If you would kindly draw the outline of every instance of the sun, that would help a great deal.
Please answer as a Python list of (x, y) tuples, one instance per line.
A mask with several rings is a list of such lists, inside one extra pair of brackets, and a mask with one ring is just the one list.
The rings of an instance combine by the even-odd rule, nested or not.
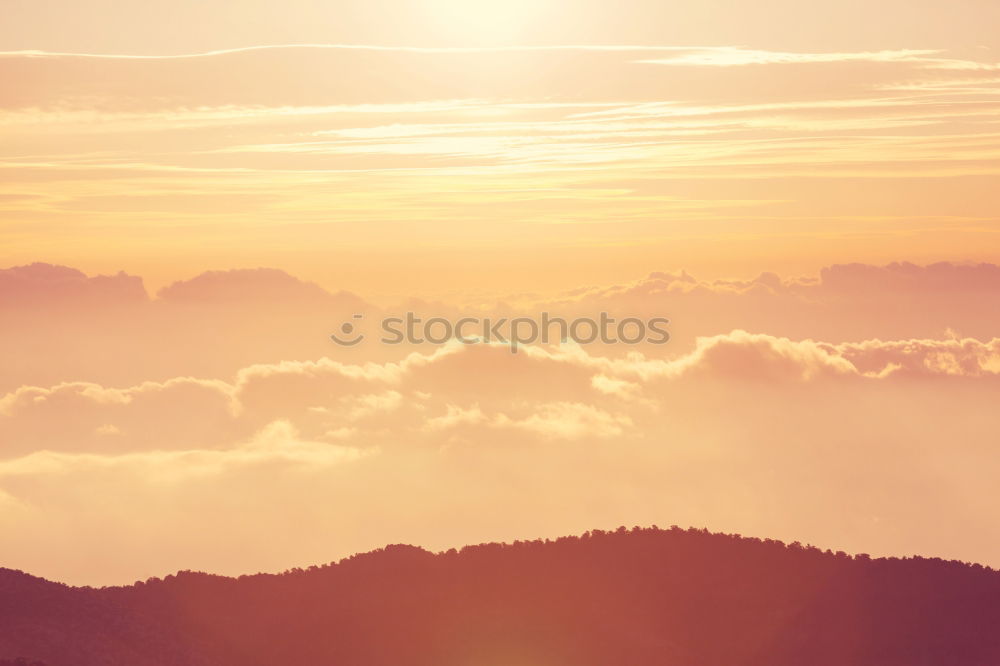
[(425, 0), (429, 19), (442, 36), (467, 46), (514, 44), (539, 17), (539, 9), (545, 0)]

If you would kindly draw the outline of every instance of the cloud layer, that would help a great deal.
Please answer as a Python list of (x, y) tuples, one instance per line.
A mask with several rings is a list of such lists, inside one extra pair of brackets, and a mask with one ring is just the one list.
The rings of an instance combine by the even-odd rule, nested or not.
[[(723, 46), (578, 46), (464, 49), (337, 45), (251, 47), (162, 57), (10, 51), (0, 54), (0, 76), (12, 83), (0, 91), (0, 172), (9, 186), (0, 196), (5, 255), (18, 262), (45, 256), (68, 263), (86, 258), (90, 267), (157, 266), (157, 285), (187, 265), (275, 265), (316, 280), (403, 294), (402, 281), (443, 294), (456, 271), (477, 288), (493, 283), (514, 247), (522, 258), (515, 288), (567, 288), (600, 271), (605, 282), (626, 267), (684, 266), (707, 273), (765, 267), (787, 273), (849, 257), (880, 263), (900, 256), (986, 260), (996, 254), (998, 134), (995, 122), (1000, 59), (990, 49), (909, 48), (792, 50)], [(554, 284), (555, 261), (566, 282)], [(421, 247), (425, 263), (409, 252)]]
[[(401, 361), (413, 351), (431, 353), (433, 345), (379, 345), (381, 318), (413, 312), (424, 319), (432, 317), (539, 317), (542, 312), (567, 319), (598, 316), (604, 311), (618, 317), (669, 318), (670, 343), (662, 346), (590, 345), (587, 352), (600, 356), (639, 351), (653, 358), (675, 358), (692, 350), (698, 337), (726, 334), (736, 328), (788, 338), (861, 343), (867, 340), (994, 338), (1000, 327), (1000, 268), (992, 264), (891, 264), (882, 266), (851, 264), (829, 266), (816, 277), (781, 277), (770, 272), (745, 280), (701, 280), (685, 272), (657, 272), (630, 283), (579, 288), (553, 297), (534, 294), (506, 294), (487, 300), (472, 293), (454, 302), (411, 300), (382, 306), (348, 292), (331, 292), (282, 272), (262, 269), (210, 272), (166, 286), (154, 296), (148, 295), (140, 278), (124, 274), (90, 277), (75, 269), (39, 264), (0, 271), (0, 311), (7, 322), (0, 332), (0, 358), (6, 371), (0, 379), (0, 391), (9, 392), (23, 385), (45, 386), (84, 382), (110, 386), (130, 386), (149, 381), (165, 383), (181, 375), (231, 382), (240, 370), (253, 364), (312, 360), (327, 356), (349, 363)], [(356, 322), (368, 339), (356, 348), (338, 347), (329, 338), (345, 322)]]
[[(835, 344), (736, 332), (699, 340), (693, 351), (674, 359), (596, 357), (577, 347), (530, 349), (516, 356), (500, 346), (450, 347), (388, 363), (290, 362), (247, 367), (232, 382), (183, 378), (122, 388), (80, 383), (21, 388), (0, 399), (0, 432), (6, 444), (0, 470), (8, 564), (79, 582), (115, 582), (184, 565), (232, 573), (322, 561), (389, 541), (410, 540), (434, 547), (485, 539), (522, 537), (625, 522), (701, 524), (807, 540), (851, 550), (928, 553), (998, 562), (988, 506), (996, 463), (990, 434), (1000, 425), (991, 406), (1000, 382), (1000, 340), (915, 340)], [(71, 545), (79, 556), (69, 559), (55, 555)]]

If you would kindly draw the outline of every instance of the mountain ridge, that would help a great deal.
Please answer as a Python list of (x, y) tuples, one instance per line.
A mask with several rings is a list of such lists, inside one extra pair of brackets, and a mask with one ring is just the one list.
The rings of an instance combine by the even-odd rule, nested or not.
[(631, 664), (859, 665), (986, 665), (1000, 662), (1000, 573), (981, 565), (930, 558), (878, 558), (825, 551), (795, 543), (711, 533), (705, 530), (655, 527), (588, 532), (578, 537), (469, 546), (437, 553), (398, 544), (320, 566), (232, 578), (188, 571), (118, 587), (74, 588), (10, 570), (0, 570), (0, 657), (42, 661), (47, 666), (112, 664), (175, 666), (330, 663), (372, 666), (384, 664), (577, 666)]

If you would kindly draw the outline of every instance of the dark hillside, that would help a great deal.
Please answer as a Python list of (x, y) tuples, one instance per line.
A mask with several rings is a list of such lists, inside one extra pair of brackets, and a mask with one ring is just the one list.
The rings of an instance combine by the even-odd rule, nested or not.
[(482, 545), (435, 555), (413, 547), (394, 546), (322, 567), (234, 579), (187, 572), (123, 588), (73, 589), (10, 572), (1, 574), (0, 655), (41, 660), (52, 666), (195, 664), (194, 654), (205, 663), (221, 666), (271, 666), (277, 664), (336, 664), (366, 666), (645, 666), (693, 665), (800, 666), (986, 666), (1000, 663), (1000, 574), (982, 567), (929, 559), (872, 559), (694, 530), (621, 530), (553, 541)]

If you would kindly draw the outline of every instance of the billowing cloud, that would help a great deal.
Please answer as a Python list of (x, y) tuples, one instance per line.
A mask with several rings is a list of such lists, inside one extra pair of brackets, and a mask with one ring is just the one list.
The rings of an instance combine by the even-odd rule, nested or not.
[[(817, 277), (783, 277), (769, 272), (747, 280), (702, 280), (684, 272), (658, 272), (630, 283), (580, 289), (552, 298), (535, 295), (511, 295), (492, 305), (465, 297), (453, 303), (411, 300), (396, 306), (377, 305), (348, 292), (333, 293), (279, 271), (261, 269), (212, 272), (165, 287), (154, 298), (146, 295), (140, 278), (131, 276), (89, 277), (76, 270), (51, 266), (34, 266), (0, 271), (0, 309), (8, 323), (0, 332), (0, 357), (5, 365), (0, 391), (9, 392), (23, 386), (89, 383), (110, 386), (133, 386), (148, 381), (163, 383), (182, 375), (238, 383), (256, 374), (270, 374), (272, 382), (287, 382), (283, 394), (272, 390), (269, 395), (297, 396), (303, 389), (272, 367), (282, 361), (308, 362), (328, 356), (356, 374), (370, 361), (373, 374), (402, 373), (385, 362), (401, 363), (411, 352), (431, 353), (433, 345), (380, 345), (382, 318), (412, 311), (419, 317), (539, 318), (542, 311), (568, 320), (608, 312), (617, 317), (669, 318), (670, 343), (663, 345), (589, 345), (586, 350), (593, 355), (618, 355), (636, 350), (652, 358), (677, 359), (693, 350), (699, 337), (723, 336), (736, 329), (780, 337), (821, 340), (833, 344), (877, 340), (965, 338), (990, 341), (1000, 324), (1000, 268), (992, 264), (893, 264), (882, 266), (847, 264), (825, 267)], [(576, 402), (590, 377), (579, 374), (566, 384), (552, 380), (548, 361), (533, 363), (520, 354), (510, 368), (482, 349), (474, 348), (467, 359), (447, 355), (416, 370), (436, 384), (466, 388), (471, 369), (483, 401), (504, 397), (516, 389), (530, 399)], [(346, 323), (368, 337), (357, 347), (341, 347), (329, 338)], [(325, 398), (338, 395), (333, 373), (319, 394)], [(326, 360), (314, 372), (324, 374)], [(256, 404), (248, 392), (244, 400)]]
[(886, 265), (844, 264), (823, 268), (817, 278), (782, 277), (770, 272), (749, 280), (700, 280), (686, 273), (655, 273), (632, 283), (581, 290), (545, 304), (547, 308), (559, 310), (627, 312), (670, 317), (673, 343), (684, 349), (698, 337), (739, 328), (776, 335), (839, 341), (860, 341), (871, 338), (892, 339), (916, 336), (930, 338), (953, 336), (992, 339), (1000, 322), (997, 314), (1000, 301), (1000, 268), (993, 264), (936, 263), (924, 266), (899, 262)]
[(734, 330), (729, 334), (700, 339), (692, 352), (668, 361), (635, 354), (622, 358), (595, 356), (578, 346), (548, 349), (529, 348), (514, 356), (504, 345), (464, 347), (456, 343), (430, 354), (414, 353), (402, 361), (353, 365), (328, 360), (252, 366), (238, 373), (234, 382), (181, 378), (118, 389), (83, 383), (62, 384), (49, 388), (23, 386), (0, 399), (0, 430), (6, 443), (2, 455), (9, 458), (40, 450), (115, 455), (139, 451), (224, 450), (277, 423), (286, 423), (311, 438), (369, 446), (378, 441), (389, 447), (421, 446), (426, 434), (471, 426), (512, 429), (546, 438), (582, 439), (631, 433), (654, 412), (670, 411), (667, 396), (724, 385), (787, 387), (893, 385), (913, 377), (977, 380), (990, 387), (1000, 373), (1000, 340), (981, 342), (970, 339), (886, 341), (838, 344), (792, 340)]
[[(1000, 340), (947, 339), (831, 343), (737, 332), (700, 339), (692, 351), (674, 359), (597, 356), (580, 347), (527, 348), (515, 356), (502, 346), (451, 347), (386, 363), (290, 362), (249, 367), (233, 381), (181, 379), (122, 388), (85, 384), (22, 388), (0, 399), (0, 475), (8, 564), (82, 582), (113, 582), (187, 566), (234, 573), (322, 561), (389, 541), (409, 540), (437, 548), (471, 541), (550, 534), (624, 522), (700, 524), (809, 540), (824, 545), (874, 552), (921, 552), (994, 562), (1000, 558), (987, 509), (997, 468), (990, 434), (1000, 427), (993, 404), (1000, 379)], [(77, 558), (58, 557), (73, 542)], [(960, 532), (950, 525), (976, 525)]]
[(89, 277), (76, 269), (42, 264), (0, 270), (0, 312), (5, 324), (0, 331), (0, 355), (5, 371), (0, 381), (0, 391), (10, 391), (22, 385), (51, 385), (78, 381), (117, 385), (138, 384), (145, 381), (164, 382), (181, 375), (232, 379), (236, 372), (257, 362), (320, 358), (334, 347), (328, 335), (358, 312), (378, 316), (374, 307), (349, 292), (333, 293), (277, 270), (257, 269), (209, 272), (167, 286), (154, 297), (148, 295), (140, 278), (124, 274)]
[(25, 313), (37, 308), (62, 307), (86, 308), (117, 307), (142, 304), (147, 301), (148, 297), (141, 278), (128, 275), (123, 272), (113, 276), (99, 276), (89, 277), (81, 271), (72, 268), (42, 263), (35, 263), (29, 265), (0, 269), (0, 309), (22, 308)]

